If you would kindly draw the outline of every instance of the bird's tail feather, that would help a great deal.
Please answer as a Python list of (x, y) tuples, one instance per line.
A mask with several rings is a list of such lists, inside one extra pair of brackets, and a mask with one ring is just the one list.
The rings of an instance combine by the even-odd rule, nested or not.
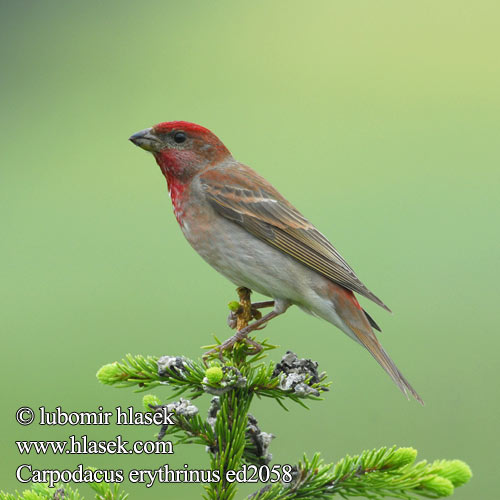
[(388, 374), (400, 389), (408, 398), (410, 393), (415, 399), (423, 405), (424, 404), (423, 400), (399, 370), (395, 364), (376, 338), (372, 332), (367, 333), (363, 332), (358, 329), (351, 327), (360, 343), (364, 346)]
[(321, 297), (325, 295), (330, 299), (324, 308), (316, 308), (309, 311), (325, 319), (338, 327), (354, 340), (364, 346), (384, 369), (400, 389), (407, 397), (411, 395), (423, 405), (423, 400), (399, 370), (379, 342), (371, 327), (381, 330), (373, 319), (362, 309), (353, 292), (331, 282), (317, 292)]

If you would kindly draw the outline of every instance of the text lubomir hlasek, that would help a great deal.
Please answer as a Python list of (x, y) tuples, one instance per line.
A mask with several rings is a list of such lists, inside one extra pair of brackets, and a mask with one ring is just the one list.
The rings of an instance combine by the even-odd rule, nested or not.
[(53, 426), (58, 425), (109, 425), (113, 415), (117, 416), (114, 422), (117, 425), (175, 425), (174, 416), (174, 412), (168, 412), (166, 408), (162, 408), (155, 412), (147, 412), (137, 411), (131, 406), (124, 410), (119, 406), (115, 408), (115, 412), (103, 411), (103, 407), (99, 406), (97, 412), (90, 411), (74, 412), (65, 412), (60, 407), (56, 407), (54, 411), (47, 411), (43, 406), (39, 408), (40, 412), (40, 425), (49, 425)]

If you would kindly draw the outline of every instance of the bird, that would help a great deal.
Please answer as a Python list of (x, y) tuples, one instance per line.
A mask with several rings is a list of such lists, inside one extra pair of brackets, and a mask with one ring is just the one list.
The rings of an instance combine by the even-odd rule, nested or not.
[(152, 154), (165, 177), (175, 216), (182, 232), (195, 251), (210, 265), (236, 285), (253, 290), (274, 300), (264, 304), (273, 306), (273, 310), (248, 326), (224, 344), (223, 348), (229, 347), (237, 340), (283, 313), (293, 304), (311, 315), (327, 320), (369, 351), (407, 398), (411, 395), (423, 405), (423, 400), (399, 370), (373, 333), (380, 328), (370, 315), (359, 305), (355, 292), (390, 312), (389, 308), (361, 282), (353, 270), (328, 239), (265, 179), (248, 166), (237, 161), (219, 138), (206, 127), (185, 121), (163, 122), (133, 134), (129, 139), (135, 145)]

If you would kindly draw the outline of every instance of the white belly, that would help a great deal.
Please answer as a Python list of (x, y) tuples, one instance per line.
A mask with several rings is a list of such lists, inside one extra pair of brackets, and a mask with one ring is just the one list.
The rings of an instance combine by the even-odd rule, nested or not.
[(288, 299), (294, 303), (301, 303), (303, 298), (303, 291), (310, 281), (321, 277), (285, 254), (258, 239), (236, 224), (218, 216), (211, 222), (210, 229), (201, 234), (197, 231), (193, 236), (188, 220), (182, 231), (195, 250), (214, 268), (238, 286), (244, 286), (270, 297)]

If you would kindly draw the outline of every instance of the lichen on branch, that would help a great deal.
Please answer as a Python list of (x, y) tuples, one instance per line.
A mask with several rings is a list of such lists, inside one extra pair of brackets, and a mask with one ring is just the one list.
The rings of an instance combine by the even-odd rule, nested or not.
[[(288, 350), (277, 363), (266, 360), (269, 351), (276, 348), (265, 340), (260, 342), (246, 335), (233, 343), (222, 343), (217, 338), (208, 358), (194, 360), (182, 355), (144, 356), (126, 355), (124, 359), (104, 366), (96, 373), (101, 383), (119, 388), (135, 388), (137, 392), (155, 389), (168, 389), (166, 400), (154, 393), (143, 396), (143, 409), (147, 412), (174, 412), (175, 425), (159, 426), (157, 439), (167, 438), (177, 445), (190, 444), (202, 445), (208, 453), (211, 471), (217, 471), (219, 480), (204, 484), (204, 498), (212, 500), (230, 500), (236, 497), (238, 482), (229, 480), (229, 474), (246, 466), (273, 468), (272, 459), (272, 445), (275, 434), (261, 430), (257, 419), (250, 410), (255, 397), (275, 400), (285, 411), (293, 402), (307, 408), (306, 403), (320, 402), (330, 386), (326, 373), (318, 371), (318, 364), (310, 359), (302, 359)], [(470, 468), (461, 460), (416, 461), (417, 452), (412, 448), (393, 447), (376, 450), (366, 450), (357, 455), (344, 457), (336, 463), (325, 463), (318, 452), (309, 459), (305, 456), (299, 461), (290, 460), (289, 473), (278, 481), (262, 484), (249, 498), (256, 500), (326, 499), (335, 496), (346, 498), (352, 497), (413, 499), (421, 497), (439, 498), (451, 495), (455, 488), (467, 483), (472, 475)], [(0, 500), (81, 500), (79, 493), (65, 484), (52, 488), (39, 485), (32, 490), (15, 495), (0, 492)], [(239, 300), (229, 303), (230, 312), (229, 323), (245, 329), (252, 320), (260, 321), (258, 307), (250, 301), (250, 290), (239, 288), (238, 293)], [(96, 500), (124, 500), (127, 496), (118, 485), (92, 484)], [(206, 416), (201, 415), (195, 401), (202, 397), (210, 397), (210, 407)], [(269, 307), (272, 303), (258, 303), (259, 307)]]

